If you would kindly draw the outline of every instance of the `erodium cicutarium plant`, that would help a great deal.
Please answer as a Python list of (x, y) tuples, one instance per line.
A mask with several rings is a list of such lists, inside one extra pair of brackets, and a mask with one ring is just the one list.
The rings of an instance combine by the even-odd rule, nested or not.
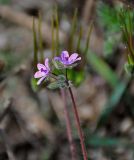
[[(84, 160), (87, 160), (87, 152), (85, 146), (84, 139), (80, 123), (79, 117), (75, 100), (73, 94), (71, 86), (72, 86), (72, 82), (68, 79), (68, 70), (71, 69), (76, 66), (80, 62), (81, 58), (77, 53), (72, 53), (74, 54), (69, 55), (68, 51), (62, 51), (60, 56), (59, 57), (55, 57), (51, 60), (47, 58), (45, 59), (44, 64), (38, 63), (37, 65), (38, 71), (34, 74), (34, 78), (38, 78), (37, 85), (39, 85), (45, 81), (49, 80), (51, 79), (50, 83), (47, 87), (51, 89), (53, 89), (60, 88), (61, 92), (64, 102), (64, 109), (66, 121), (67, 133), (70, 145), (70, 148), (72, 156), (72, 160), (76, 160), (77, 159), (76, 152), (76, 148), (74, 142), (73, 142), (70, 118), (66, 104), (65, 94), (66, 92), (64, 91), (68, 90), (72, 101), (73, 106), (74, 118), (75, 116), (77, 130), (79, 135), (81, 148)], [(57, 72), (55, 74), (55, 70), (58, 70), (60, 74), (56, 74)]]

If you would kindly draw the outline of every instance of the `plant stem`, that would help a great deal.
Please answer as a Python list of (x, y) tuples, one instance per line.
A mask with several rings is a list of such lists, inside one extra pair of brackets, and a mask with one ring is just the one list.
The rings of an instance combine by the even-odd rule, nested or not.
[(84, 141), (83, 133), (81, 127), (78, 113), (77, 108), (73, 94), (71, 87), (69, 86), (68, 79), (68, 72), (67, 71), (69, 70), (66, 69), (66, 82), (68, 86), (68, 88), (70, 95), (73, 105), (74, 114), (76, 122), (76, 124), (79, 136), (80, 140), (81, 147), (82, 151), (83, 157), (84, 160), (88, 160), (87, 155), (87, 153)]
[(87, 155), (86, 146), (85, 148), (83, 133), (81, 127), (78, 113), (75, 101), (71, 87), (67, 88), (69, 89), (69, 91), (73, 105), (73, 108), (76, 121), (78, 132), (79, 134), (81, 147), (84, 160), (88, 160)]
[(72, 160), (76, 160), (77, 159), (76, 152), (76, 148), (74, 143), (73, 140), (71, 128), (71, 123), (69, 113), (67, 107), (66, 103), (67, 104), (66, 100), (65, 91), (64, 89), (63, 89), (61, 89), (61, 94), (63, 99), (64, 105), (64, 110), (66, 122), (67, 134), (70, 146), (71, 156), (72, 154)]

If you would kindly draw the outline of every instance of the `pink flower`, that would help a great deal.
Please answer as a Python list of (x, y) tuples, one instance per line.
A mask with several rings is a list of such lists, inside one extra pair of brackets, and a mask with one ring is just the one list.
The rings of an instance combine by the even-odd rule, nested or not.
[(66, 66), (70, 66), (71, 65), (77, 61), (81, 60), (81, 58), (80, 56), (79, 58), (77, 53), (73, 53), (73, 54), (69, 56), (69, 55), (68, 51), (62, 51), (61, 56), (60, 57), (56, 57), (53, 59), (59, 61)]
[(38, 63), (37, 65), (38, 71), (34, 74), (34, 78), (40, 78), (37, 83), (38, 86), (48, 75), (49, 77), (50, 69), (49, 64), (49, 60), (50, 59), (46, 58), (44, 64)]

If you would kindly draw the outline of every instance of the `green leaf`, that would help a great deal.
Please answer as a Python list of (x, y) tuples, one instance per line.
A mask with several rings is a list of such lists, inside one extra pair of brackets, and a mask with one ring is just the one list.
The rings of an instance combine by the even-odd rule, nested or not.
[(59, 83), (58, 82), (55, 82), (51, 83), (46, 87), (53, 90), (54, 89), (58, 89), (59, 87)]
[(63, 88), (67, 87), (66, 81), (66, 77), (63, 75), (59, 75), (58, 77), (57, 75), (57, 80), (55, 81), (50, 83), (47, 87), (50, 89), (54, 89)]
[(66, 83), (63, 81), (56, 81), (51, 83), (46, 87), (53, 90), (55, 89), (68, 87), (67, 86)]
[(101, 114), (98, 120), (97, 127), (96, 127), (97, 129), (106, 123), (104, 122), (107, 122), (107, 118), (108, 119), (110, 115), (116, 107), (119, 102), (125, 91), (127, 86), (130, 79), (131, 78), (128, 78), (124, 81), (126, 82), (119, 82), (118, 84), (113, 91), (109, 99), (104, 108), (104, 109)]
[(32, 90), (36, 92), (38, 90), (37, 79), (33, 78), (31, 78), (31, 84)]
[(107, 57), (113, 53), (119, 43), (118, 40), (119, 42), (120, 37), (116, 37), (115, 35), (109, 35), (104, 42), (104, 53), (106, 57)]
[(125, 70), (127, 73), (127, 74), (132, 75), (134, 75), (134, 64), (130, 64), (126, 63), (124, 66)]
[(116, 8), (112, 7), (109, 6), (111, 5), (108, 5), (102, 2), (99, 2), (97, 5), (97, 14), (99, 18), (98, 17), (99, 22), (104, 29), (105, 29), (105, 33), (107, 34), (107, 32), (112, 33), (119, 32), (120, 30), (120, 25), (118, 17), (119, 9), (120, 8), (122, 7), (118, 5)]
[(59, 75), (57, 78), (59, 82), (65, 82), (66, 81), (66, 77), (63, 75)]
[(68, 79), (70, 79), (73, 83), (75, 86), (79, 86), (85, 78), (85, 73), (84, 69), (82, 70), (76, 71), (78, 70), (73, 69), (72, 70), (68, 70)]
[(115, 88), (117, 85), (119, 81), (117, 75), (115, 73), (108, 65), (105, 61), (94, 53), (90, 51), (88, 51), (87, 58), (87, 60), (98, 74), (100, 74), (111, 86), (111, 87)]
[(103, 137), (96, 135), (89, 135), (87, 138), (86, 142), (87, 144), (92, 146), (95, 147), (121, 147), (134, 149), (134, 144), (132, 142), (122, 138), (105, 137)]
[(133, 56), (130, 54), (128, 54), (128, 64), (134, 65), (134, 63)]

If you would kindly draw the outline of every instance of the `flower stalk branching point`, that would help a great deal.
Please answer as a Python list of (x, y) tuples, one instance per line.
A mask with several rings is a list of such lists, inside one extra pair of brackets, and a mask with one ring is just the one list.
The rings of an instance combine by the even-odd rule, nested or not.
[[(75, 119), (79, 137), (80, 139), (81, 148), (83, 157), (84, 160), (87, 160), (87, 153), (84, 141), (84, 138), (81, 126), (76, 104), (75, 101), (71, 87), (72, 83), (71, 82), (68, 78), (67, 71), (69, 69), (71, 69), (76, 66), (81, 59), (81, 57), (79, 57), (78, 53), (74, 53), (70, 55), (69, 55), (68, 51), (62, 51), (60, 56), (54, 57), (52, 61), (51, 59), (51, 66), (52, 64), (51, 68), (49, 63), (50, 61), (47, 57), (45, 60), (44, 64), (38, 63), (37, 65), (38, 71), (34, 74), (34, 78), (39, 78), (38, 82), (37, 80), (37, 85), (39, 85), (48, 77), (50, 77), (54, 79), (54, 81), (50, 83), (47, 87), (51, 89), (55, 89), (60, 88), (61, 90), (62, 97), (64, 102), (64, 106), (65, 112), (68, 138), (70, 143), (70, 149), (72, 154), (72, 160), (76, 160), (75, 151), (76, 150), (73, 143), (72, 145), (71, 143), (73, 142), (72, 135), (70, 120), (69, 115), (66, 104), (64, 88), (65, 89), (66, 87), (69, 91), (70, 96), (72, 101), (74, 114)], [(59, 74), (55, 74), (55, 70), (59, 70)], [(66, 69), (66, 73), (64, 72)]]

